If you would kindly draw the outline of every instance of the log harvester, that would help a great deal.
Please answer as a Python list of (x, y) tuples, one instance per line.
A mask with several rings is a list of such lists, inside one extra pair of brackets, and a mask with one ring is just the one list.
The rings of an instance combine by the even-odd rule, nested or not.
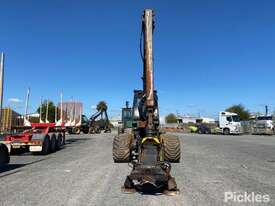
[(170, 175), (171, 167), (171, 163), (176, 163), (180, 162), (180, 142), (178, 137), (161, 133), (159, 130), (159, 115), (157, 91), (154, 90), (153, 77), (153, 52), (152, 41), (154, 26), (154, 17), (153, 10), (145, 9), (142, 16), (141, 51), (143, 45), (143, 52), (142, 56), (143, 64), (143, 90), (134, 90), (134, 95), (132, 111), (133, 119), (132, 132), (129, 134), (126, 133), (115, 136), (113, 142), (113, 158), (115, 163), (130, 163), (133, 169), (126, 179), (122, 187), (122, 191), (127, 193), (136, 192), (155, 194), (156, 193), (163, 193), (169, 195), (173, 195), (177, 193), (178, 189), (175, 179)]

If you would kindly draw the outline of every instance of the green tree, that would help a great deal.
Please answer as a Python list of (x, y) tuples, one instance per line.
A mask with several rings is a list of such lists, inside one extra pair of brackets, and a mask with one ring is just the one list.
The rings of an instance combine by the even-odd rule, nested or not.
[(248, 120), (250, 117), (250, 112), (241, 104), (237, 104), (239, 105), (233, 105), (225, 110), (228, 112), (230, 112), (237, 113), (239, 115), (241, 120)]
[[(56, 107), (52, 101), (49, 101), (48, 104), (48, 118), (49, 122), (54, 122), (55, 120), (55, 111)], [(46, 121), (46, 116), (47, 104), (47, 100), (46, 100), (42, 103), (41, 107), (42, 109), (42, 113), (41, 118), (43, 121)], [(40, 105), (37, 110), (37, 113), (41, 114), (40, 113)]]
[(175, 114), (171, 113), (169, 114), (165, 117), (166, 124), (167, 123), (177, 123), (177, 118)]
[(105, 112), (108, 108), (107, 103), (104, 101), (100, 101), (97, 105), (96, 109), (98, 110), (96, 111), (100, 111), (105, 110)]

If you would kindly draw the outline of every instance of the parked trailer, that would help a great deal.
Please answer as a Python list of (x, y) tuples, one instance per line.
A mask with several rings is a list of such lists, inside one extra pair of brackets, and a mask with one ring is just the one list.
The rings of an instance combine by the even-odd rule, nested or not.
[(36, 154), (41, 154), (45, 155), (49, 153), (54, 152), (61, 148), (65, 143), (65, 134), (66, 130), (64, 126), (58, 126), (54, 123), (32, 123), (30, 127), (22, 127), (17, 129), (23, 129), (23, 132), (7, 135), (6, 135), (1, 143), (5, 144), (8, 148), (10, 153), (17, 151), (29, 151)]

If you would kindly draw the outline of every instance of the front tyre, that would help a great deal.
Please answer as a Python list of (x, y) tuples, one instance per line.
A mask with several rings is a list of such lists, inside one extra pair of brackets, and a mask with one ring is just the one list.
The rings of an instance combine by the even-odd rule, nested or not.
[(131, 136), (127, 134), (121, 134), (119, 135), (114, 137), (113, 144), (113, 159), (115, 163), (129, 163), (131, 160)]
[(181, 155), (181, 151), (180, 142), (179, 138), (175, 136), (170, 136), (170, 135), (168, 136), (164, 136), (163, 139), (163, 144), (164, 160), (169, 162), (172, 163), (179, 163), (180, 161)]

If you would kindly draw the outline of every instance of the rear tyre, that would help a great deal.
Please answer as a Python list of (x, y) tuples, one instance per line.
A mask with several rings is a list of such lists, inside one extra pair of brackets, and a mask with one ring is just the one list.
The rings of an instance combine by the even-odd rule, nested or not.
[(9, 152), (7, 147), (5, 146), (7, 145), (1, 144), (0, 145), (0, 165), (8, 164), (10, 160)]
[(48, 135), (46, 136), (45, 137), (43, 141), (42, 147), (42, 151), (41, 154), (44, 155), (48, 154), (50, 150), (50, 140)]
[(165, 136), (163, 139), (164, 160), (173, 163), (179, 163), (180, 161), (181, 154), (180, 141), (178, 137), (172, 136)]
[(65, 135), (66, 137), (65, 133), (62, 133), (62, 145), (65, 145), (66, 144), (66, 140)]
[(131, 136), (127, 134), (120, 134), (122, 135), (115, 136), (113, 142), (113, 159), (115, 163), (129, 163), (131, 160), (130, 156), (131, 148), (130, 150), (131, 144)]
[(52, 153), (56, 151), (57, 145), (56, 135), (54, 134), (52, 134), (51, 137), (50, 146), (50, 150)]
[(58, 151), (62, 145), (62, 140), (63, 142), (62, 138), (62, 134), (60, 132), (57, 137), (57, 146), (56, 147)]

